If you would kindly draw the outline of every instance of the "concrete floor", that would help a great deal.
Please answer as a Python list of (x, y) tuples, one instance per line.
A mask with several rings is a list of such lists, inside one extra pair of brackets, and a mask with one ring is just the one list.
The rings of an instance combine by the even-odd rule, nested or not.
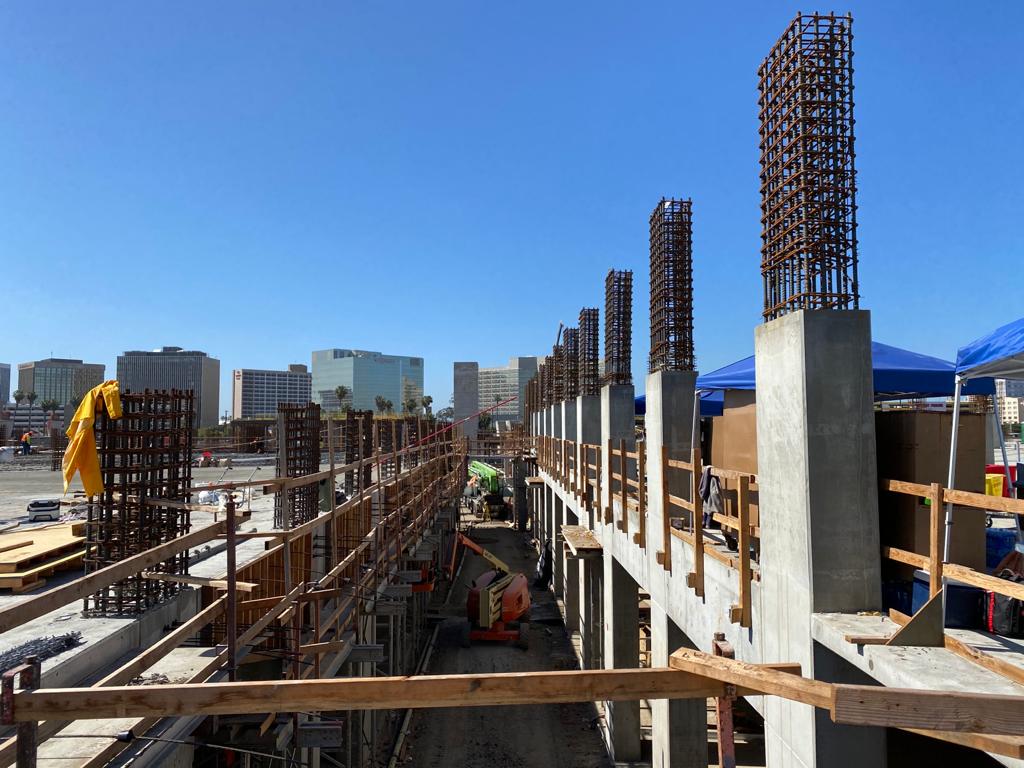
[[(430, 710), (415, 713), (407, 764), (428, 768), (455, 765), (475, 768), (603, 768), (610, 765), (596, 724), (597, 712), (591, 704), (572, 704)], [(469, 649), (460, 647), (460, 634), (468, 584), (490, 566), (481, 558), (467, 551), (459, 580), (453, 587), (445, 612), (453, 615), (442, 623), (428, 673), (509, 672), (576, 668), (575, 656), (563, 625), (531, 624), (529, 649), (524, 651), (511, 644), (475, 642)], [(537, 555), (523, 535), (500, 522), (480, 524), (466, 535), (507, 562), (512, 569), (526, 573), (531, 582)], [(553, 596), (545, 590), (530, 590), (534, 605), (547, 608), (546, 613), (554, 616)]]

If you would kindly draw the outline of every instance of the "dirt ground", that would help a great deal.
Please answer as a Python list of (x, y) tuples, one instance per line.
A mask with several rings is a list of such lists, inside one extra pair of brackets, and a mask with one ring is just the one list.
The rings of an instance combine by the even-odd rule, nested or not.
[[(406, 765), (422, 768), (447, 768), (454, 765), (478, 768), (603, 768), (610, 765), (596, 724), (597, 712), (592, 704), (573, 704), (426, 710), (415, 713)], [(528, 651), (521, 650), (513, 644), (475, 643), (469, 648), (460, 647), (460, 631), (468, 584), (489, 566), (481, 557), (467, 551), (458, 581), (452, 587), (445, 612), (454, 615), (443, 621), (429, 666), (428, 674), (546, 670), (575, 668), (577, 661), (562, 624), (531, 622)], [(524, 572), (532, 580), (537, 557), (524, 535), (502, 523), (477, 524), (467, 535), (506, 562), (512, 569)], [(553, 612), (553, 596), (545, 590), (530, 590), (535, 613), (550, 616)]]

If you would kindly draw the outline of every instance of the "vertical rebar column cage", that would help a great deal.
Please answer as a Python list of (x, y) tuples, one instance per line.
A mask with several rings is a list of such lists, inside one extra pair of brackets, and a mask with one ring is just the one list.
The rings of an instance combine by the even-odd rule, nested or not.
[(580, 395), (597, 395), (599, 391), (599, 367), (598, 363), (599, 347), (599, 310), (595, 308), (582, 308), (579, 317), (578, 389)]
[(557, 378), (556, 365), (555, 367), (553, 356), (547, 355), (543, 364), (543, 373), (542, 382), (544, 389), (544, 405), (549, 406), (555, 404), (555, 379)]
[(565, 391), (565, 382), (563, 344), (555, 344), (552, 349), (552, 354), (550, 357), (552, 369), (552, 373), (551, 377), (552, 385), (551, 404), (559, 404), (564, 399)]
[(563, 331), (561, 350), (561, 371), (563, 383), (563, 400), (575, 400), (579, 390), (579, 378), (578, 374), (579, 356), (579, 332), (577, 328), (568, 328)]
[[(187, 502), (192, 480), (192, 426), (194, 403), (192, 390), (152, 391), (121, 393), (122, 418), (113, 420), (102, 407), (95, 422), (95, 434), (104, 492), (87, 503), (84, 567), (87, 574), (180, 537), (190, 530), (190, 513), (176, 506), (161, 506), (158, 501)], [(89, 615), (136, 615), (176, 594), (182, 586), (172, 581), (149, 579), (139, 573), (84, 598), (84, 612)], [(181, 575), (188, 573), (188, 551), (175, 555), (147, 570), (153, 572)]]
[(856, 224), (856, 194), (853, 103), (852, 16), (797, 15), (759, 68), (760, 174), (762, 205), (762, 273), (764, 288), (764, 320), (770, 320), (799, 309), (856, 309), (859, 305)]
[(649, 371), (691, 371), (695, 369), (693, 333), (692, 226), (692, 201), (662, 198), (650, 216), (650, 346)]
[(606, 279), (605, 332), (605, 370), (603, 381), (607, 384), (628, 384), (632, 383), (631, 372), (632, 284), (632, 272), (627, 270), (613, 270), (608, 271)]
[[(320, 406), (316, 404), (296, 405), (280, 403), (278, 407), (278, 449), (276, 471), (278, 477), (299, 477), (319, 471), (321, 453), (320, 448)], [(319, 511), (319, 487), (315, 484), (311, 484), (275, 493), (274, 522), (276, 528), (284, 528), (285, 513), (292, 528), (315, 518)]]

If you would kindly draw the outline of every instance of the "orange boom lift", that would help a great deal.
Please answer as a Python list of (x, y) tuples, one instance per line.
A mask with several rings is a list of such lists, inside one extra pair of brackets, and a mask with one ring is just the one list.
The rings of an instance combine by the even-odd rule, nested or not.
[(471, 583), (466, 602), (467, 622), (463, 629), (462, 645), (468, 647), (471, 640), (502, 641), (515, 641), (518, 646), (525, 649), (528, 645), (529, 623), (519, 620), (530, 611), (530, 598), (528, 581), (523, 573), (511, 573), (509, 567), (492, 553), (462, 534), (457, 533), (448, 574), (453, 574), (459, 546), (464, 546), (487, 560), (494, 568), (483, 573)]

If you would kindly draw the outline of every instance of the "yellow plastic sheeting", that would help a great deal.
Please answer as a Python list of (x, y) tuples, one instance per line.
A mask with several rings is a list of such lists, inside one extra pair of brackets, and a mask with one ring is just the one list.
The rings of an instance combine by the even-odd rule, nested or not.
[(985, 495), (999, 497), (1003, 497), (1003, 490), (1005, 479), (1004, 475), (1000, 474), (985, 474)]
[(94, 432), (94, 424), (98, 408), (104, 406), (110, 418), (119, 419), (122, 414), (119, 387), (117, 380), (108, 380), (90, 390), (82, 400), (66, 433), (69, 441), (63, 460), (64, 493), (66, 494), (76, 471), (81, 479), (87, 496), (100, 495), (104, 491), (100, 470)]

